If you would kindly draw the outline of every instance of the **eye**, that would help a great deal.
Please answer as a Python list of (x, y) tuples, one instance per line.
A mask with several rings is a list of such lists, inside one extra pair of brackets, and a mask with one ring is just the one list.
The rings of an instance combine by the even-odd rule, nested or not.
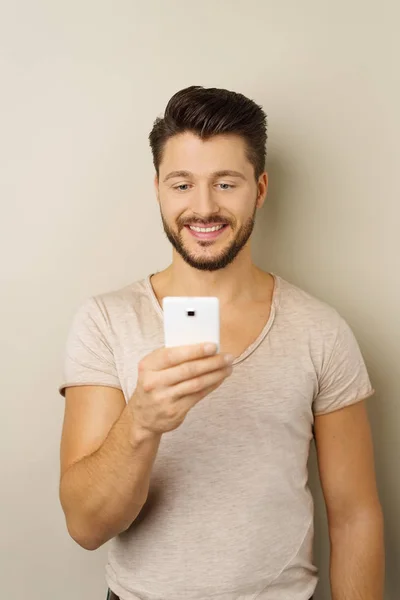
[(175, 190), (183, 192), (187, 191), (189, 188), (190, 187), (189, 184), (180, 184), (176, 186), (174, 186), (174, 188)]
[(218, 183), (217, 186), (219, 186), (221, 190), (229, 190), (234, 188), (235, 186), (231, 184), (225, 183)]

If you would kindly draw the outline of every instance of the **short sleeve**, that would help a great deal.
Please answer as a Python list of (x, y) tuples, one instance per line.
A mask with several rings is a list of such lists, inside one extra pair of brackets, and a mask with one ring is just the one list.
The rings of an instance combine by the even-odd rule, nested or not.
[(95, 298), (90, 298), (79, 308), (74, 317), (67, 340), (65, 353), (62, 385), (58, 388), (63, 397), (67, 387), (86, 385), (100, 385), (122, 389), (118, 376), (110, 336), (110, 329), (104, 313)]
[(374, 391), (371, 385), (366, 366), (358, 344), (352, 331), (346, 322), (340, 317), (334, 344), (327, 362), (323, 367), (319, 379), (319, 386), (318, 393), (314, 401), (313, 410), (315, 415), (324, 414), (337, 410), (355, 403), (372, 395)]

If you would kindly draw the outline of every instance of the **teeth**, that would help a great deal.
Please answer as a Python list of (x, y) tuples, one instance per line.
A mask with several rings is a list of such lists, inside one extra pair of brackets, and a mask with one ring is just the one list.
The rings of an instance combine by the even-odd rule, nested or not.
[(190, 226), (190, 229), (194, 231), (202, 233), (213, 232), (217, 231), (223, 228), (223, 225), (219, 225), (221, 226), (207, 227), (202, 227)]

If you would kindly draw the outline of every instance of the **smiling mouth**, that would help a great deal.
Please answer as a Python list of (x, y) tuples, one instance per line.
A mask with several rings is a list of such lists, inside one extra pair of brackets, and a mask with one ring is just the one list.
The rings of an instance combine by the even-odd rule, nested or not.
[(195, 238), (200, 239), (214, 239), (218, 237), (228, 226), (227, 224), (214, 224), (209, 226), (189, 225), (184, 226)]
[(205, 233), (217, 231), (221, 230), (221, 229), (227, 225), (223, 224), (221, 225), (207, 227), (191, 226), (189, 224), (189, 228), (193, 231), (195, 231), (201, 233)]

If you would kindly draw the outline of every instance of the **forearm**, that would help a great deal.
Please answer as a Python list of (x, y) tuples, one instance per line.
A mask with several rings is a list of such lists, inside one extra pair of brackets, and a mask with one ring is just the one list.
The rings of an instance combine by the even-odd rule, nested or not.
[(102, 446), (95, 452), (72, 465), (62, 477), (60, 485), (60, 497), (70, 534), (80, 545), (88, 549), (96, 549), (110, 539), (128, 528), (138, 515), (147, 498), (151, 471), (157, 454), (161, 435), (144, 435), (135, 425), (132, 418), (130, 408), (126, 407), (118, 421), (114, 424)]
[(384, 557), (383, 520), (380, 507), (376, 507), (346, 523), (335, 527), (330, 527), (331, 547), (331, 563), (330, 567), (332, 600), (383, 600), (384, 588)]

